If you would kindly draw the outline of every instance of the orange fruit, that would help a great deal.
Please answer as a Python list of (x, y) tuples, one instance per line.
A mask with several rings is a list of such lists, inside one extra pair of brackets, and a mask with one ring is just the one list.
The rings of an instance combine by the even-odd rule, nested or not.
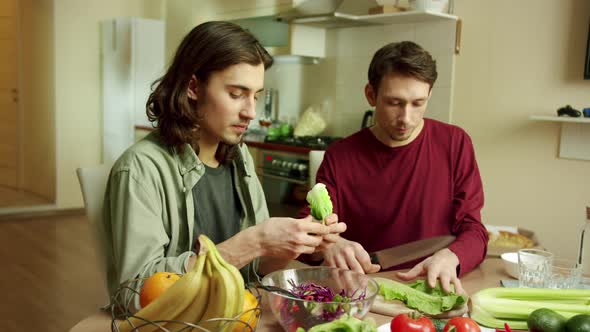
[(174, 273), (166, 272), (157, 272), (144, 281), (140, 291), (140, 303), (141, 307), (145, 307), (157, 298), (176, 282), (176, 281), (180, 279), (180, 276)]
[[(249, 290), (245, 290), (245, 299), (242, 312), (244, 313), (239, 317), (239, 320), (247, 323), (255, 329), (258, 320), (260, 315), (260, 310), (254, 310), (258, 305), (258, 300)], [(253, 331), (247, 325), (240, 323), (234, 323), (233, 332), (249, 332)]]

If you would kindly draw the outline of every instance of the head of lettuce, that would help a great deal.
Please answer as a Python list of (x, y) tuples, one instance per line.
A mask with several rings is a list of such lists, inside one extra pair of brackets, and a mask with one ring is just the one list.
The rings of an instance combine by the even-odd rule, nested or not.
[(333, 213), (333, 206), (328, 192), (325, 185), (321, 183), (316, 183), (312, 189), (307, 193), (306, 199), (310, 206), (310, 213), (314, 219), (318, 220), (325, 224), (325, 217)]

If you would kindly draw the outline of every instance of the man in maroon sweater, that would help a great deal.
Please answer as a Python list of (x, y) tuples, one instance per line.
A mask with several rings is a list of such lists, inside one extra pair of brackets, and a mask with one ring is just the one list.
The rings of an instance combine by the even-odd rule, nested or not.
[(368, 253), (412, 241), (451, 233), (457, 237), (452, 244), (427, 258), (396, 267), (395, 269), (414, 267), (407, 272), (398, 274), (402, 279), (409, 280), (424, 275), (432, 287), (439, 278), (443, 289), (450, 291), (450, 284), (454, 284), (457, 291), (464, 292), (458, 277), (479, 265), (486, 255), (487, 233), (480, 220), (480, 212), (484, 202), (483, 188), (470, 137), (461, 128), (423, 117), (437, 76), (435, 62), (429, 53), (413, 42), (400, 42), (383, 46), (373, 57), (368, 73), (369, 81), (365, 88), (365, 94), (369, 104), (375, 108), (375, 125), (364, 129), (330, 146), (317, 173), (317, 182), (326, 184), (338, 219), (349, 226), (334, 245), (323, 251), (324, 264), (368, 273), (377, 272), (381, 267), (371, 263)]

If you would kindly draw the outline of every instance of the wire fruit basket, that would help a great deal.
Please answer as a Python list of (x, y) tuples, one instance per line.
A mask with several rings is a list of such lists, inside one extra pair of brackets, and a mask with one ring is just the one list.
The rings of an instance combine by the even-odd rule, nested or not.
[[(261, 302), (262, 296), (257, 287), (253, 286), (247, 288), (255, 297), (257, 301), (257, 306), (240, 313), (232, 318), (213, 318), (193, 323), (184, 321), (174, 320), (151, 320), (140, 317), (133, 313), (131, 309), (134, 298), (139, 295), (137, 289), (132, 286), (136, 283), (142, 283), (148, 278), (136, 278), (123, 283), (117, 290), (111, 298), (111, 302), (106, 308), (111, 314), (111, 332), (120, 332), (119, 325), (121, 322), (126, 321), (134, 327), (131, 332), (153, 331), (174, 332), (190, 332), (194, 331), (211, 332), (216, 332), (220, 331), (229, 332), (254, 332), (262, 314), (262, 309)], [(141, 321), (143, 323), (132, 325), (131, 318)], [(219, 326), (213, 330), (206, 327), (208, 325)]]

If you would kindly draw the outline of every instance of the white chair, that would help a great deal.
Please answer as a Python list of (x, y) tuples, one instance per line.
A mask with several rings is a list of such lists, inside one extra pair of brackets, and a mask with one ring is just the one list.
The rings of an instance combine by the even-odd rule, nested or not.
[(309, 152), (309, 185), (311, 189), (315, 184), (316, 183), (316, 179), (317, 171), (320, 165), (323, 160), (325, 153), (325, 151), (313, 150)]
[[(111, 167), (110, 165), (101, 165), (92, 167), (80, 168), (76, 170), (84, 201), (86, 214), (90, 225), (90, 230), (93, 234), (96, 250), (102, 270), (106, 269), (105, 253), (102, 247), (104, 232), (102, 227), (103, 205), (106, 187)], [(70, 332), (75, 332), (104, 331), (109, 325), (110, 319), (106, 313), (100, 312), (81, 321), (77, 325), (70, 329)]]
[(104, 197), (107, 183), (111, 167), (110, 165), (100, 165), (92, 167), (77, 168), (77, 174), (80, 184), (84, 202), (86, 214), (90, 225), (90, 230), (93, 234), (96, 251), (102, 270), (106, 269), (105, 251), (103, 247), (104, 231), (102, 226), (103, 206)]

